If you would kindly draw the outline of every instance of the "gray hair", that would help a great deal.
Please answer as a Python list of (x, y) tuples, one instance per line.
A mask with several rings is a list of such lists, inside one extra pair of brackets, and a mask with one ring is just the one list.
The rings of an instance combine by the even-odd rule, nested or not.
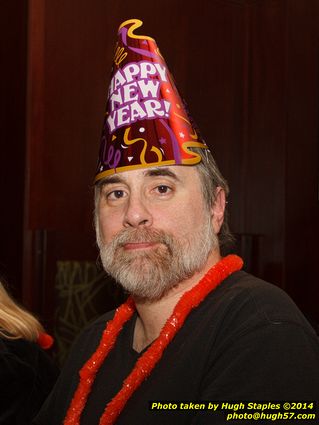
[[(195, 148), (191, 148), (191, 150), (197, 153), (201, 156), (202, 160), (199, 164), (195, 165), (199, 174), (201, 182), (203, 195), (208, 208), (211, 208), (215, 201), (216, 191), (219, 186), (225, 193), (226, 200), (229, 194), (229, 187), (227, 182), (221, 173), (209, 149)], [(218, 238), (220, 247), (225, 247), (234, 242), (234, 238), (230, 231), (228, 221), (228, 212), (226, 207), (224, 216), (224, 220), (219, 233)]]

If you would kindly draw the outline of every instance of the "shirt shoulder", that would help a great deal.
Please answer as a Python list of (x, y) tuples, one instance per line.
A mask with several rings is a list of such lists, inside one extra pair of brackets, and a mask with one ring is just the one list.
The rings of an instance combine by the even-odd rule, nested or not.
[(229, 337), (237, 337), (253, 331), (267, 327), (271, 329), (292, 327), (298, 332), (307, 334), (314, 344), (318, 346), (318, 338), (313, 327), (309, 323), (303, 314), (288, 294), (277, 286), (258, 278), (243, 271), (240, 271), (233, 274), (223, 281), (221, 285), (209, 295), (202, 305), (198, 314), (198, 320), (207, 321), (215, 331), (215, 338), (220, 332), (222, 338)]

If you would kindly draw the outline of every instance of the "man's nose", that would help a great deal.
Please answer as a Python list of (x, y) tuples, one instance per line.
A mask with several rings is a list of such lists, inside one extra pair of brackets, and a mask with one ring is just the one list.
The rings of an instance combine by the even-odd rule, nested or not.
[(135, 196), (131, 195), (127, 205), (124, 218), (124, 227), (131, 227), (148, 226), (152, 226), (152, 216), (143, 200), (140, 196)]

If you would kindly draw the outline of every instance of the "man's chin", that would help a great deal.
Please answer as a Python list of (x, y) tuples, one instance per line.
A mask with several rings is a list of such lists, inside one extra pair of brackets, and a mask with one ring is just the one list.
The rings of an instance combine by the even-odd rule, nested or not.
[(125, 291), (133, 298), (136, 303), (143, 304), (150, 304), (158, 301), (162, 299), (171, 289), (178, 284), (167, 284), (163, 287), (154, 286), (154, 280), (140, 282), (140, 285), (134, 286), (130, 283), (125, 282), (119, 283)]
[(152, 262), (142, 257), (131, 260), (129, 265), (124, 266), (123, 263), (121, 268), (114, 268), (115, 273), (109, 272), (112, 276), (125, 291), (133, 297), (136, 302), (152, 302), (160, 300), (164, 296), (175, 286), (178, 284), (173, 276), (167, 274), (168, 267), (157, 268)]

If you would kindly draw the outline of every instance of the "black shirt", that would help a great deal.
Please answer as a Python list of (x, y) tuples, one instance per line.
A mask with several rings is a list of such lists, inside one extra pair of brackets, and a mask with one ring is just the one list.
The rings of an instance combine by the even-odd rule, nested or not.
[(20, 339), (12, 339), (0, 338), (0, 425), (23, 425), (30, 424), (32, 419), (38, 412), (42, 404), (50, 392), (58, 376), (58, 369), (49, 356), (36, 343)]
[[(319, 395), (319, 341), (314, 331), (290, 298), (279, 288), (240, 271), (230, 276), (201, 303), (187, 318), (184, 325), (164, 352), (162, 357), (147, 380), (143, 382), (127, 403), (116, 423), (120, 425), (144, 424), (153, 425), (173, 424), (210, 425), (224, 423), (224, 412), (201, 411), (149, 410), (149, 402), (214, 401), (286, 401), (317, 400)], [(81, 419), (81, 425), (97, 425), (106, 405), (120, 389), (123, 381), (131, 371), (140, 355), (131, 348), (136, 314), (124, 327), (115, 345), (99, 371)], [(106, 323), (115, 313), (110, 311), (83, 332), (75, 344), (69, 359), (53, 392), (45, 404), (35, 423), (39, 425), (61, 425), (78, 383), (78, 371), (96, 349)]]

